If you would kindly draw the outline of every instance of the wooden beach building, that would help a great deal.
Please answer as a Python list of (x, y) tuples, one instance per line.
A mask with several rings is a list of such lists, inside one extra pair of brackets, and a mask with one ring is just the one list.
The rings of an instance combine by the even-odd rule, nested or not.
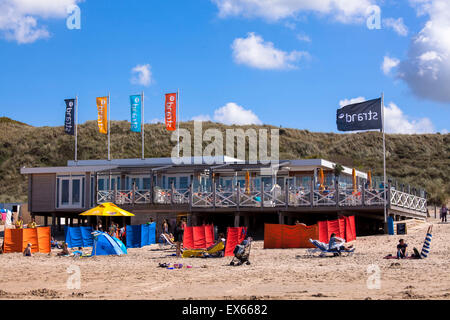
[(320, 220), (333, 219), (341, 215), (355, 215), (358, 234), (373, 234), (386, 229), (384, 223), (384, 192), (386, 192), (388, 214), (396, 221), (411, 218), (426, 219), (426, 197), (409, 193), (405, 190), (400, 190), (389, 183), (385, 189), (383, 185), (367, 185), (367, 173), (356, 170), (356, 186), (353, 182), (352, 169), (345, 167), (337, 183), (334, 174), (334, 163), (321, 159), (281, 160), (277, 163), (254, 164), (227, 156), (208, 159), (184, 159), (184, 164), (176, 164), (169, 158), (94, 160), (68, 161), (67, 166), (53, 167), (21, 168), (21, 174), (28, 175), (28, 210), (34, 216), (43, 217), (45, 225), (52, 225), (55, 231), (61, 228), (62, 217), (69, 225), (86, 224), (96, 224), (95, 220), (79, 217), (80, 213), (101, 203), (112, 202), (133, 213), (135, 217), (125, 218), (117, 223), (138, 224), (148, 222), (151, 217), (159, 229), (164, 218), (174, 222), (182, 217), (186, 218), (189, 225), (201, 225), (205, 223), (212, 223), (220, 228), (228, 226), (248, 226), (255, 236), (263, 234), (264, 223), (293, 224), (295, 220), (308, 224), (313, 224)]

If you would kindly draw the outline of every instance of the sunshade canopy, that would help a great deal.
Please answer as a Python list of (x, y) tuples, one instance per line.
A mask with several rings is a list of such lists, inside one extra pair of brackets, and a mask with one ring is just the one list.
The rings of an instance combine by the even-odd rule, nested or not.
[(79, 215), (86, 216), (121, 216), (126, 217), (131, 216), (135, 216), (135, 215), (125, 210), (110, 202), (109, 202), (98, 205), (98, 206), (84, 212)]

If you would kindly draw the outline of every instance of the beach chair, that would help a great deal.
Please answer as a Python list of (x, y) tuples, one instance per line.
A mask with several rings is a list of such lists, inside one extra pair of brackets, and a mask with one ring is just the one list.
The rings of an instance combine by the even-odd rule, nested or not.
[(432, 236), (432, 225), (428, 227), (427, 233), (424, 242), (422, 250), (420, 254), (421, 259), (423, 259), (427, 258), (428, 255), (430, 250), (430, 244)]
[(195, 257), (204, 257), (213, 256), (224, 250), (225, 248), (223, 241), (221, 241), (206, 249), (191, 249), (189, 250), (185, 249), (182, 254), (183, 259), (184, 258)]
[(167, 245), (169, 245), (171, 249), (174, 248), (176, 248), (176, 244), (171, 240), (167, 234), (164, 233), (160, 235), (160, 239), (162, 240), (160, 243), (160, 245), (161, 247)]
[[(332, 253), (334, 257), (335, 256), (340, 256), (342, 252), (343, 253), (347, 253), (347, 255), (351, 255), (354, 252), (355, 248), (352, 248), (348, 250), (338, 250), (337, 248), (329, 249), (329, 248), (328, 244), (315, 240), (309, 239), (309, 241), (316, 247), (312, 249), (308, 249), (307, 253), (309, 254), (307, 255), (312, 255), (318, 252), (320, 253), (319, 257), (324, 257), (328, 253)], [(343, 242), (342, 245), (344, 244)]]

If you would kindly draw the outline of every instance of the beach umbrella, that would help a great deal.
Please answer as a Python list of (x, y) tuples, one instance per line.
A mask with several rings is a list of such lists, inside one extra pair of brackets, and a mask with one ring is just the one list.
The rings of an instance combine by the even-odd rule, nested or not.
[(356, 175), (356, 171), (354, 167), (352, 170), (352, 175), (353, 189), (353, 193), (357, 193), (357, 188)]
[(248, 170), (246, 173), (245, 179), (246, 187), (246, 192), (249, 196), (250, 192), (250, 175)]
[(320, 191), (321, 190), (325, 189), (324, 188), (324, 173), (322, 168), (320, 168), (319, 173)]
[(368, 185), (370, 189), (372, 185), (372, 182), (371, 171), (368, 171), (367, 175)]
[(106, 202), (99, 205), (80, 214), (80, 215), (85, 216), (101, 216), (110, 217), (114, 216), (127, 217), (135, 216), (135, 215), (125, 210), (110, 202)]

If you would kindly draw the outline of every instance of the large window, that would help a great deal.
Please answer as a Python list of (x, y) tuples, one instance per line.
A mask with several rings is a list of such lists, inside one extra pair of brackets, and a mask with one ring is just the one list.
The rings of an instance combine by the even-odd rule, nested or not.
[(83, 176), (59, 175), (61, 176), (57, 176), (56, 205), (57, 208), (79, 208), (84, 206), (84, 183), (85, 177)]

